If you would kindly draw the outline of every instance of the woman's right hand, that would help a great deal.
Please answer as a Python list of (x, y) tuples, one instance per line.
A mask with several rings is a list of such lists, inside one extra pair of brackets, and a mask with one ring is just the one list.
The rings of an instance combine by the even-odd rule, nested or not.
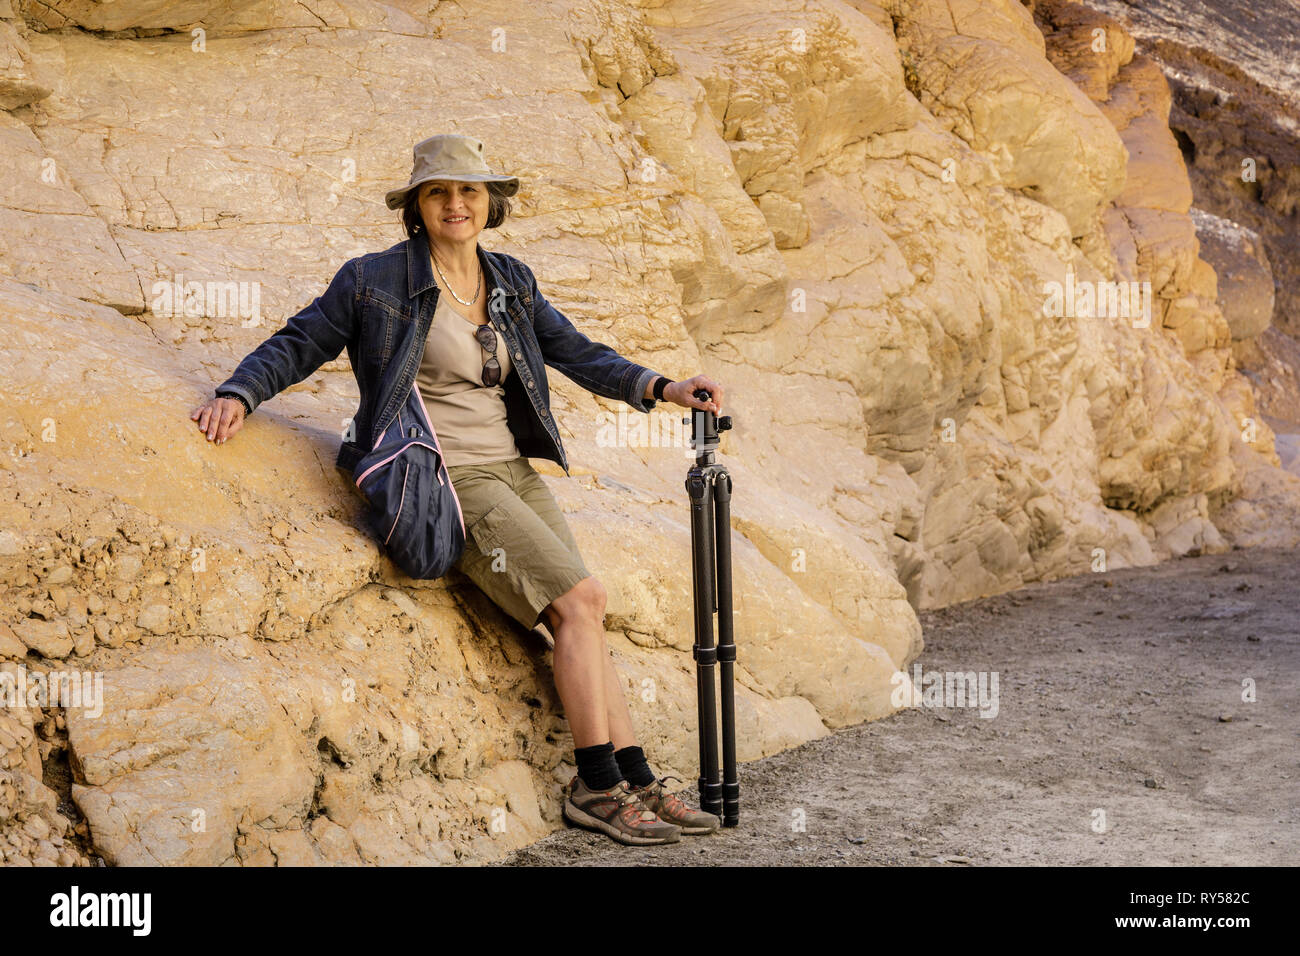
[(191, 419), (196, 421), (200, 431), (205, 433), (207, 440), (221, 444), (241, 429), (245, 418), (245, 408), (240, 400), (226, 397), (214, 397), (191, 412)]

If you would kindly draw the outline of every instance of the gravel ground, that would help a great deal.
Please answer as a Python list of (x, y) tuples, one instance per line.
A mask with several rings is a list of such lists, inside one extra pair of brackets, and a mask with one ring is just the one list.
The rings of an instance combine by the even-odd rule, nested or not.
[[(998, 672), (997, 716), (983, 717), (972, 707), (913, 707), (741, 767), (742, 810), (740, 827), (658, 848), (625, 848), (598, 834), (568, 829), (510, 855), (503, 865), (705, 864), (1076, 865), (1294, 865), (1300, 857), (1300, 569), (1295, 551), (1249, 550), (1177, 560), (1154, 567), (1085, 575), (922, 614), (926, 646), (918, 661), (928, 671)], [(1254, 681), (1255, 702), (1243, 701), (1243, 681)]]

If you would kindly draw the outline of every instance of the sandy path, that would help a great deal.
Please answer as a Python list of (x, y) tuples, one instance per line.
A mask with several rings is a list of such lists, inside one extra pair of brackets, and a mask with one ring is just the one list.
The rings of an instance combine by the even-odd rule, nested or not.
[[(507, 857), (506, 864), (702, 863), (739, 864), (1296, 864), (1300, 859), (1300, 564), (1296, 552), (1256, 550), (1184, 559), (1149, 568), (1087, 575), (923, 614), (926, 647), (919, 660), (925, 670), (998, 672), (998, 714), (982, 719), (975, 708), (912, 708), (741, 767), (742, 820), (739, 828), (661, 848), (623, 848), (596, 833), (563, 831)], [(1255, 681), (1256, 703), (1242, 702), (1243, 679)]]

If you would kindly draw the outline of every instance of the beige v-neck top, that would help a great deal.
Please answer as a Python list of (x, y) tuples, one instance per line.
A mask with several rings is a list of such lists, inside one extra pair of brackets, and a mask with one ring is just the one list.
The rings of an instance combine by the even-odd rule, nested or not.
[(450, 296), (444, 294), (439, 297), (416, 378), (447, 465), (482, 464), (511, 460), (521, 456), (508, 425), (503, 385), (512, 368), (506, 344), (489, 322), (486, 326), (497, 339), (496, 357), (501, 365), (501, 382), (491, 387), (482, 384), (482, 368), (490, 355), (474, 337), (479, 327), (449, 304)]

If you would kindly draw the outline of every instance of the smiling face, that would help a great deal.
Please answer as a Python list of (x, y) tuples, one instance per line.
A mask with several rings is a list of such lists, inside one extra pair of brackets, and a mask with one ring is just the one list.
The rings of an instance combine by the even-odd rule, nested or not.
[(453, 243), (473, 240), (486, 225), (489, 211), (489, 196), (485, 183), (464, 181), (437, 180), (421, 185), (419, 189), (419, 210), (431, 240)]

